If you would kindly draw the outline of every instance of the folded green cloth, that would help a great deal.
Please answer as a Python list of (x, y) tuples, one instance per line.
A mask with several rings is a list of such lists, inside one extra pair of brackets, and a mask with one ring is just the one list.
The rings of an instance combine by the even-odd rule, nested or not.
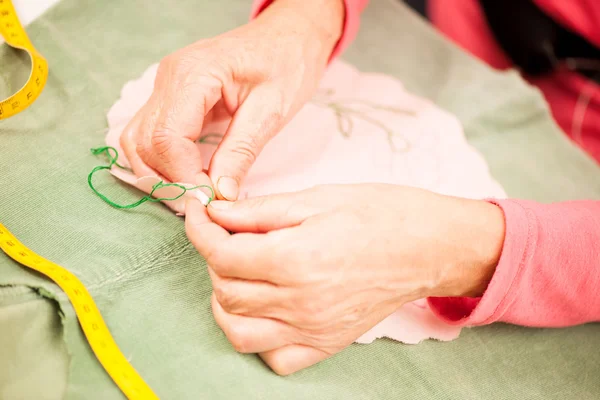
[[(414, 346), (381, 339), (370, 345), (354, 345), (329, 360), (286, 378), (276, 376), (254, 355), (236, 354), (213, 320), (209, 305), (210, 285), (204, 262), (186, 239), (182, 220), (157, 203), (126, 211), (115, 210), (101, 201), (88, 188), (85, 176), (99, 162), (88, 151), (104, 142), (106, 112), (118, 97), (122, 85), (166, 54), (200, 38), (210, 37), (248, 21), (250, 1), (240, 0), (218, 1), (64, 0), (29, 27), (31, 38), (50, 63), (50, 78), (42, 95), (30, 109), (0, 124), (0, 221), (32, 249), (77, 274), (91, 291), (123, 353), (162, 399), (505, 399), (596, 398), (600, 397), (599, 324), (592, 324), (566, 329), (528, 329), (500, 324), (464, 331), (458, 340), (448, 343), (428, 342)], [(493, 174), (511, 196), (546, 201), (600, 197), (600, 168), (565, 139), (552, 121), (541, 96), (513, 73), (497, 74), (458, 50), (395, 0), (374, 1), (364, 15), (361, 34), (343, 58), (364, 70), (383, 72), (398, 77), (410, 91), (430, 98), (462, 120), (469, 141), (483, 153)], [(0, 255), (0, 399), (122, 399), (122, 394), (97, 362), (79, 328), (73, 309), (57, 285)], [(0, 93), (12, 92), (20, 85), (27, 59), (3, 45), (0, 49)], [(108, 176), (98, 178), (98, 187), (113, 199), (134, 200), (141, 194)]]

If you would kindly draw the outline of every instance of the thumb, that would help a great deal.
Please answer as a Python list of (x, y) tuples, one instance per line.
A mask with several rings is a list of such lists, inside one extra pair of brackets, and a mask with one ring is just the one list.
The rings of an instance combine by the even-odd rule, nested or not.
[(220, 201), (212, 201), (207, 208), (210, 217), (215, 223), (232, 232), (241, 232), (264, 233), (274, 230), (297, 226), (307, 219), (323, 211), (314, 197), (315, 195), (310, 189), (301, 192), (270, 195), (241, 200), (236, 202)]
[(258, 156), (270, 139), (274, 137), (283, 126), (285, 121), (281, 110), (282, 104), (281, 96), (269, 86), (260, 86), (252, 91), (236, 112), (228, 130), (212, 158), (209, 170), (210, 177), (214, 183), (219, 198), (233, 201), (238, 198), (240, 185)]

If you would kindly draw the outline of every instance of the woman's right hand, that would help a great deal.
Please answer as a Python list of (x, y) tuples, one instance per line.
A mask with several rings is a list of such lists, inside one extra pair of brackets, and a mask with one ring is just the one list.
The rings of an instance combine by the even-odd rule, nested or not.
[[(236, 200), (241, 182), (265, 145), (292, 117), (312, 95), (326, 66), (332, 51), (342, 31), (344, 8), (342, 0), (277, 0), (254, 20), (246, 25), (216, 37), (199, 41), (164, 58), (160, 63), (152, 95), (127, 126), (121, 137), (121, 144), (136, 175), (160, 175), (170, 181), (197, 184), (213, 184), (220, 199)], [(213, 120), (232, 117), (228, 130), (211, 159), (207, 176), (203, 171), (201, 156), (195, 142), (199, 139), (203, 125)]]

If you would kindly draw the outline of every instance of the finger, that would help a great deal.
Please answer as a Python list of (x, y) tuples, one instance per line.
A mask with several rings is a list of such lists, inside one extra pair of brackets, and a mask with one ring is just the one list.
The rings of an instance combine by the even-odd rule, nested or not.
[(296, 344), (293, 344), (268, 351), (259, 354), (263, 361), (276, 373), (283, 376), (288, 375), (313, 365), (331, 356), (331, 354), (316, 348)]
[(153, 117), (153, 112), (155, 105), (155, 101), (152, 97), (135, 115), (122, 132), (120, 139), (120, 144), (131, 167), (135, 175), (140, 176), (158, 176), (159, 174), (147, 165), (141, 158), (137, 151), (138, 143), (144, 135), (142, 131), (142, 120), (146, 126), (153, 127), (154, 125), (152, 121)]
[(258, 156), (266, 144), (282, 127), (285, 121), (281, 110), (282, 104), (281, 96), (276, 95), (276, 91), (267, 86), (259, 86), (251, 92), (236, 112), (222, 141), (216, 150), (212, 158), (209, 169), (209, 175), (216, 185), (218, 198), (233, 201), (238, 198), (240, 185)]
[(232, 345), (239, 353), (258, 353), (276, 349), (291, 343), (293, 336), (293, 328), (286, 324), (275, 320), (264, 318), (255, 318), (230, 314), (223, 309), (213, 293), (211, 300), (213, 314), (216, 322), (221, 328)]
[(201, 153), (195, 142), (200, 136), (204, 122), (204, 118), (220, 99), (223, 85), (219, 80), (208, 75), (201, 77), (186, 77), (181, 79), (194, 79), (191, 83), (184, 82), (173, 86), (166, 89), (155, 128), (152, 132), (150, 140), (150, 146), (144, 149), (146, 157), (142, 157), (149, 165), (164, 175), (170, 180), (175, 182), (196, 183), (198, 174), (202, 174), (202, 164)]
[(225, 277), (273, 282), (278, 274), (277, 268), (274, 267), (272, 254), (276, 251), (278, 243), (271, 237), (264, 235), (244, 234), (230, 235), (228, 231), (211, 220), (207, 213), (206, 209), (198, 200), (189, 200), (186, 204), (186, 214), (185, 225), (188, 238), (214, 271), (220, 276)]
[(279, 287), (271, 283), (262, 281), (237, 279), (227, 278), (219, 276), (212, 268), (208, 268), (209, 274), (212, 280), (213, 290), (218, 301), (222, 308), (229, 314), (236, 314), (251, 317), (274, 318), (279, 318), (284, 311), (282, 309), (291, 302), (291, 298), (289, 294), (289, 289), (285, 287)]
[(151, 142), (152, 152), (144, 151), (142, 158), (147, 162), (149, 166), (155, 169), (169, 181), (174, 182), (195, 184), (200, 180), (207, 180), (203, 177), (202, 166), (202, 159), (200, 151), (194, 142), (186, 138), (182, 138), (175, 135), (172, 130), (158, 128), (153, 134)]
[(206, 208), (199, 200), (191, 199), (186, 202), (185, 217), (185, 227), (188, 238), (203, 257), (208, 258), (221, 243), (229, 239), (231, 235), (224, 229), (212, 221), (208, 215)]
[(318, 205), (313, 191), (308, 190), (302, 192), (271, 195), (241, 200), (235, 202), (221, 201), (212, 201), (208, 208), (209, 214), (214, 221), (230, 231), (237, 232), (247, 232), (262, 233), (270, 231), (299, 225), (306, 219), (324, 211), (322, 207)]
[(282, 258), (280, 248), (286, 238), (252, 233), (240, 233), (231, 236), (224, 241), (217, 242), (211, 238), (204, 237), (204, 243), (196, 247), (200, 253), (205, 256), (209, 265), (218, 275), (222, 277), (263, 281), (277, 284), (285, 269), (283, 265), (276, 265), (275, 261)]

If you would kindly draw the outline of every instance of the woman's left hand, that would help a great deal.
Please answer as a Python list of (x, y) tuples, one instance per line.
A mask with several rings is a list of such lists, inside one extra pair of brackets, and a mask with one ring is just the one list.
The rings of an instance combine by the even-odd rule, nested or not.
[(268, 196), (234, 202), (214, 201), (207, 209), (195, 200), (187, 204), (186, 231), (193, 244), (207, 260), (214, 290), (212, 301), (214, 317), (236, 350), (245, 353), (258, 353), (277, 374), (286, 375), (316, 363), (340, 351), (408, 301), (431, 296), (477, 296), (483, 293), (494, 272), (504, 240), (504, 218), (501, 210), (489, 202), (449, 197), (418, 189), (391, 185), (370, 184), (364, 185), (323, 186), (296, 193)]

